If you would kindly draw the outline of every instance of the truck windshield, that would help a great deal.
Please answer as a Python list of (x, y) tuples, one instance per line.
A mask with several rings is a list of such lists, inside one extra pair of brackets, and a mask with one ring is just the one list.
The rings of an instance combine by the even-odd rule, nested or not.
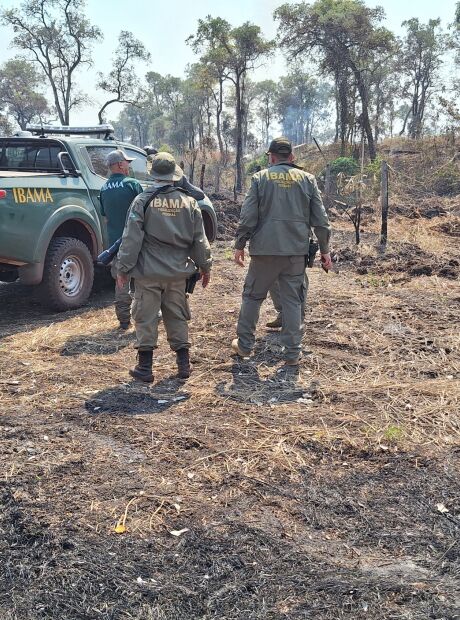
[(62, 172), (57, 155), (65, 150), (60, 143), (52, 141), (42, 141), (38, 139), (25, 140), (21, 139), (0, 139), (0, 170), (27, 171), (54, 172)]

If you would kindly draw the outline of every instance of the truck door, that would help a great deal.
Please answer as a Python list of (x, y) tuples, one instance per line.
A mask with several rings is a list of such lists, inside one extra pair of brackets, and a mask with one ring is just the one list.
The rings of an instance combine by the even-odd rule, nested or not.
[(13, 258), (19, 263), (29, 263), (40, 262), (44, 258), (38, 243), (42, 232), (53, 218), (54, 214), (68, 203), (88, 209), (88, 195), (86, 186), (82, 177), (64, 176), (57, 156), (66, 150), (62, 144), (54, 140), (35, 138), (30, 139), (12, 138), (0, 139), (0, 151), (2, 155), (0, 161), (0, 255), (5, 259)]

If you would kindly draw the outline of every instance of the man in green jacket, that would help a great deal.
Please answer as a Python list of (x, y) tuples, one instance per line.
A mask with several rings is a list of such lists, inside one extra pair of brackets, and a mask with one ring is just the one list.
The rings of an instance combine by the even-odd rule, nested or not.
[(301, 357), (301, 343), (303, 332), (302, 308), (305, 302), (308, 281), (304, 270), (308, 259), (310, 231), (312, 227), (318, 239), (323, 267), (328, 270), (332, 265), (329, 250), (330, 226), (314, 176), (305, 172), (293, 163), (292, 146), (287, 138), (281, 137), (271, 141), (268, 153), (269, 167), (256, 173), (252, 178), (251, 186), (243, 204), (235, 244), (235, 262), (244, 267), (244, 249), (248, 240), (251, 259), (245, 282), (237, 328), (237, 337), (232, 343), (233, 352), (243, 357), (250, 355), (255, 343), (255, 333), (261, 305), (271, 287), (278, 279), (281, 297), (282, 319), (281, 341), (283, 346), (285, 363), (289, 365), (298, 365)]
[[(111, 174), (101, 189), (100, 193), (101, 211), (106, 220), (109, 247), (122, 236), (128, 210), (135, 197), (144, 191), (137, 179), (129, 177), (129, 164), (135, 158), (129, 158), (120, 148), (107, 154), (107, 164)], [(130, 324), (132, 300), (129, 289), (129, 281), (122, 287), (115, 287), (115, 312), (120, 324), (120, 329), (128, 329)], [(116, 273), (112, 271), (112, 275), (116, 278)]]
[(181, 188), (174, 187), (173, 183), (182, 180), (183, 172), (169, 153), (159, 151), (152, 160), (151, 176), (154, 180), (153, 186), (135, 199), (130, 209), (117, 258), (117, 285), (123, 287), (131, 276), (135, 282), (134, 300), (132, 313), (135, 324), (138, 353), (138, 364), (130, 373), (134, 378), (146, 382), (153, 382), (152, 364), (153, 350), (157, 347), (158, 331), (158, 313), (161, 309), (168, 340), (171, 348), (176, 354), (179, 377), (185, 379), (190, 375), (188, 322), (191, 318), (186, 293), (186, 280), (200, 269), (203, 288), (209, 284), (212, 262), (211, 251), (204, 229), (201, 211), (196, 201)]

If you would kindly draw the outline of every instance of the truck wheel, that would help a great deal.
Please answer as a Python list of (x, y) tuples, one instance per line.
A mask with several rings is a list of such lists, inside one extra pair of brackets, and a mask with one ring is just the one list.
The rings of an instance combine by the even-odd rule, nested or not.
[(213, 242), (216, 238), (217, 234), (217, 231), (215, 227), (214, 222), (211, 217), (206, 211), (202, 210), (202, 216), (205, 233), (207, 238), (209, 242)]
[(88, 247), (80, 240), (69, 237), (57, 237), (51, 240), (46, 256), (42, 281), (39, 287), (42, 303), (51, 308), (58, 311), (64, 311), (77, 308), (84, 304), (88, 298), (93, 285), (94, 273), (93, 261)]

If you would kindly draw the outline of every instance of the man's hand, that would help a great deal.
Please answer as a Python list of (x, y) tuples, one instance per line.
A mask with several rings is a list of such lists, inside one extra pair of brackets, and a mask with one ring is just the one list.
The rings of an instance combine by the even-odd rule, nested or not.
[(210, 281), (210, 272), (203, 272), (203, 270), (201, 273), (201, 277), (202, 287), (205, 288), (207, 287)]
[(239, 265), (239, 266), (244, 267), (244, 260), (245, 258), (244, 249), (242, 250), (235, 250), (234, 257), (234, 262)]
[(332, 268), (332, 262), (330, 253), (326, 253), (328, 254), (321, 254), (321, 265), (323, 270), (327, 272)]
[(117, 288), (121, 289), (126, 285), (129, 280), (129, 275), (122, 273), (117, 274), (116, 283)]

